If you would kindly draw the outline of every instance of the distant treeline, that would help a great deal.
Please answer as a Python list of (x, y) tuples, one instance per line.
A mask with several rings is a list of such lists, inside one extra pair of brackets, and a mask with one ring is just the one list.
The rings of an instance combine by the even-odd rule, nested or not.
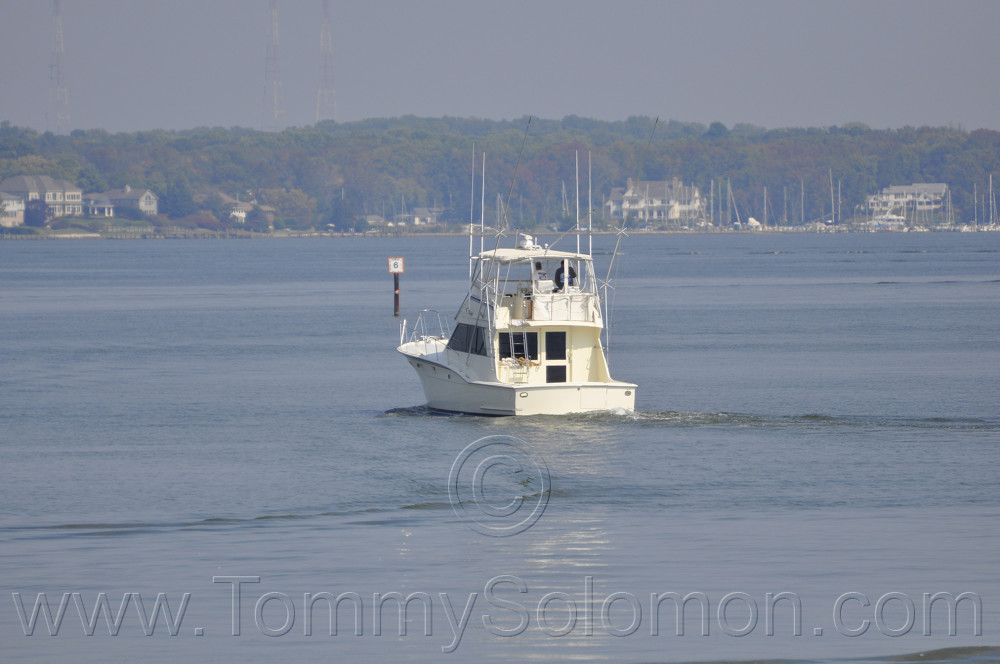
[(0, 179), (21, 174), (43, 174), (72, 182), (89, 193), (127, 186), (150, 188), (160, 197), (160, 212), (172, 219), (194, 218), (228, 223), (219, 210), (219, 193), (275, 207), (281, 224), (291, 228), (357, 228), (368, 213), (387, 217), (419, 207), (443, 208), (442, 219), (454, 225), (480, 219), (482, 152), (486, 152), (485, 223), (493, 225), (500, 204), (509, 200), (508, 220), (521, 228), (567, 223), (565, 199), (572, 216), (576, 207), (576, 154), (579, 159), (582, 216), (588, 204), (587, 181), (591, 180), (596, 220), (612, 187), (624, 186), (628, 178), (663, 181), (675, 177), (698, 186), (707, 197), (727, 182), (743, 215), (762, 216), (765, 188), (770, 219), (793, 223), (831, 215), (831, 178), (842, 217), (849, 218), (873, 194), (887, 186), (940, 181), (950, 186), (956, 221), (971, 220), (975, 213), (974, 190), (982, 206), (990, 173), (995, 174), (1000, 189), (1000, 131), (930, 127), (875, 130), (859, 123), (827, 128), (765, 130), (756, 126), (662, 122), (643, 116), (613, 123), (569, 116), (561, 120), (523, 119), (507, 121), (405, 117), (346, 123), (325, 122), (275, 133), (239, 128), (202, 128), (186, 131), (150, 131), (112, 134), (102, 130), (76, 130), (66, 137), (0, 123)]

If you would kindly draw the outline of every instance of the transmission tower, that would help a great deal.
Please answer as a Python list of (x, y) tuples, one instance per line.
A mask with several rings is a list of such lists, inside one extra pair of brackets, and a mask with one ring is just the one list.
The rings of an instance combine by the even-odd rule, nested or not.
[(277, 10), (277, 0), (270, 0), (270, 21), (268, 31), (265, 64), (265, 85), (262, 122), (262, 129), (282, 130), (284, 122), (284, 106), (279, 65), (279, 44)]
[(317, 97), (316, 116), (316, 123), (325, 120), (332, 120), (337, 121), (337, 114), (334, 81), (334, 67), (332, 34), (329, 17), (329, 0), (323, 0), (323, 19), (320, 38), (321, 64), (321, 74)]
[(64, 58), (65, 54), (60, 0), (53, 0), (53, 14), (55, 31), (52, 60), (50, 72), (50, 91), (48, 124), (51, 131), (57, 134), (64, 134), (68, 132), (70, 120), (70, 111), (64, 64)]

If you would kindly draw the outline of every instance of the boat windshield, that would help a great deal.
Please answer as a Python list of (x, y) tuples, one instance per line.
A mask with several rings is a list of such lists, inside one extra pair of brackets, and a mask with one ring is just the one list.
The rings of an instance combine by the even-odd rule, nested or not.
[(477, 262), (472, 282), (482, 287), (489, 283), (495, 283), (499, 294), (513, 294), (519, 292), (549, 293), (574, 292), (595, 293), (597, 289), (592, 260), (574, 256), (553, 257), (535, 256), (529, 258), (514, 260), (483, 259)]

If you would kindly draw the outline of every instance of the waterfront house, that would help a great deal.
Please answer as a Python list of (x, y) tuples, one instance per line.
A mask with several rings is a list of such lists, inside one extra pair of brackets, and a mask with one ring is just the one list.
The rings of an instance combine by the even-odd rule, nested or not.
[(926, 223), (943, 220), (940, 213), (945, 210), (949, 197), (948, 186), (943, 183), (915, 183), (910, 185), (885, 187), (879, 194), (868, 196), (868, 207), (873, 219), (880, 220), (904, 219), (912, 223)]
[(158, 212), (158, 197), (151, 191), (147, 189), (132, 189), (127, 183), (124, 188), (120, 189), (111, 190), (99, 195), (109, 201), (114, 206), (136, 208), (144, 215), (149, 216), (155, 216)]
[(438, 208), (416, 207), (410, 212), (401, 213), (394, 216), (393, 221), (396, 226), (404, 226), (408, 225), (417, 226), (427, 226), (437, 224), (440, 216), (443, 212), (443, 208)]
[(706, 204), (697, 186), (691, 185), (684, 185), (677, 177), (667, 181), (635, 181), (629, 177), (626, 188), (618, 187), (612, 189), (611, 194), (605, 205), (606, 218), (619, 220), (625, 218), (642, 222), (647, 226), (671, 227), (676, 228), (698, 224), (706, 219)]
[(82, 190), (71, 183), (63, 180), (56, 180), (46, 175), (21, 175), (8, 178), (0, 184), (0, 190), (12, 195), (21, 197), (25, 204), (33, 200), (42, 200), (47, 204), (49, 218), (55, 218), (66, 216), (79, 216), (83, 214)]

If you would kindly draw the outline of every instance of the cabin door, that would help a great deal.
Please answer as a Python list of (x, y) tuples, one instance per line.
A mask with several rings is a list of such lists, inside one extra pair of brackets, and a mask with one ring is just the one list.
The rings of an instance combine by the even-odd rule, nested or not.
[(545, 333), (545, 367), (547, 383), (565, 383), (568, 379), (567, 352), (567, 333), (563, 331), (550, 331)]

